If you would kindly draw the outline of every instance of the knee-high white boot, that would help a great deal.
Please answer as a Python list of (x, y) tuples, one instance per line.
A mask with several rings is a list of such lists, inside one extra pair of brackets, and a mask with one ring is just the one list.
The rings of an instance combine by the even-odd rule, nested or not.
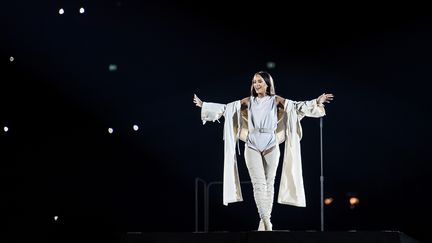
[[(263, 200), (261, 199), (262, 195), (257, 195), (255, 196), (256, 193), (254, 194), (256, 203), (257, 205), (261, 220), (260, 220), (259, 224), (258, 231), (272, 231), (271, 214), (273, 205), (274, 197), (274, 179), (265, 184), (267, 189), (266, 192), (267, 197)], [(255, 188), (261, 186), (255, 185), (254, 186), (254, 191), (255, 193)], [(256, 188), (257, 192), (260, 189)]]
[(267, 183), (264, 182), (266, 181), (262, 179), (260, 180), (254, 180), (253, 185), (254, 197), (255, 201), (261, 221), (260, 222), (258, 229), (259, 231), (266, 230), (270, 227), (269, 224), (270, 212), (268, 207), (270, 202), (269, 203), (267, 188)]
[[(271, 215), (273, 205), (274, 197), (274, 179), (272, 180), (270, 179), (267, 183), (267, 204), (266, 208), (268, 217), (267, 227), (266, 228), (267, 231), (272, 231)], [(264, 220), (264, 224), (265, 226), (265, 222)]]
[(267, 189), (267, 185), (268, 184), (263, 181), (258, 180), (253, 183), (254, 195), (255, 200), (260, 218), (261, 218), (260, 223), (258, 229), (258, 231), (271, 231), (272, 229), (272, 225), (270, 221), (270, 216), (271, 210), (272, 200), (268, 199), (270, 194)]

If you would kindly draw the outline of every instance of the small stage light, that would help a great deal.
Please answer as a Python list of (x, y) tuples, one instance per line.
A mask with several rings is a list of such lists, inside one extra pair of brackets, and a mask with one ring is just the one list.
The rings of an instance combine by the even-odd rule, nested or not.
[(62, 7), (59, 11), (60, 16), (61, 15), (64, 14), (64, 9)]
[(116, 71), (117, 69), (117, 65), (113, 64), (110, 64), (109, 67), (109, 71)]
[(79, 11), (82, 15), (85, 11), (85, 9), (81, 7)]
[(5, 133), (6, 131), (7, 133), (9, 129), (6, 125), (4, 128)]
[(54, 216), (54, 220), (57, 221), (58, 220), (58, 216)]
[(12, 55), (10, 58), (10, 62), (13, 62), (14, 61), (14, 57)]
[(329, 198), (325, 198), (324, 201), (325, 205), (330, 205), (333, 201), (334, 199), (331, 197), (327, 197)]
[(356, 205), (357, 206), (359, 203), (359, 199), (357, 197), (353, 196), (352, 195), (349, 199), (350, 207), (350, 209), (354, 209)]
[(108, 128), (108, 131), (111, 135), (113, 133), (113, 129), (112, 128)]
[(133, 125), (133, 129), (136, 131), (140, 128), (136, 125)]
[(267, 62), (267, 67), (268, 69), (272, 69), (275, 68), (275, 63), (273, 62)]

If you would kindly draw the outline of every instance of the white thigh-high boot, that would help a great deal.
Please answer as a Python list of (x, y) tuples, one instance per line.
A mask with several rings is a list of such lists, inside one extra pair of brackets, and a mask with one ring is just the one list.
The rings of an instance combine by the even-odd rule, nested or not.
[(279, 162), (280, 154), (279, 146), (277, 145), (276, 144), (276, 148), (272, 151), (264, 156), (264, 169), (266, 178), (267, 190), (268, 204), (266, 207), (268, 211), (268, 221), (267, 226), (268, 224), (267, 230), (272, 230), (272, 225), (270, 221), (273, 204), (274, 198), (274, 184), (277, 170)]
[[(264, 230), (271, 230), (270, 217), (269, 200), (268, 196), (267, 183), (264, 167), (264, 161), (262, 156), (259, 152), (252, 149), (246, 146), (245, 151), (245, 159), (246, 163), (252, 183), (253, 187), (255, 202), (256, 203), (259, 215), (264, 225)], [(261, 222), (258, 230), (262, 230)]]

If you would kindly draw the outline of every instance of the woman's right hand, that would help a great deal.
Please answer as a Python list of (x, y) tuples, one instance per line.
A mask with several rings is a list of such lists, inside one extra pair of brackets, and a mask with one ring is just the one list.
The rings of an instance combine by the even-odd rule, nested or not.
[(203, 102), (195, 95), (197, 94), (194, 94), (194, 97), (193, 102), (197, 105), (195, 106), (202, 107)]

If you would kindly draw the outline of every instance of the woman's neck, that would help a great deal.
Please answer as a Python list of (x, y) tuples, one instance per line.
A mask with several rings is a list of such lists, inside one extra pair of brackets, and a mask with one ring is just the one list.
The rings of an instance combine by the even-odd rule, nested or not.
[(257, 97), (262, 98), (268, 95), (266, 94), (262, 94), (258, 93), (257, 96)]

